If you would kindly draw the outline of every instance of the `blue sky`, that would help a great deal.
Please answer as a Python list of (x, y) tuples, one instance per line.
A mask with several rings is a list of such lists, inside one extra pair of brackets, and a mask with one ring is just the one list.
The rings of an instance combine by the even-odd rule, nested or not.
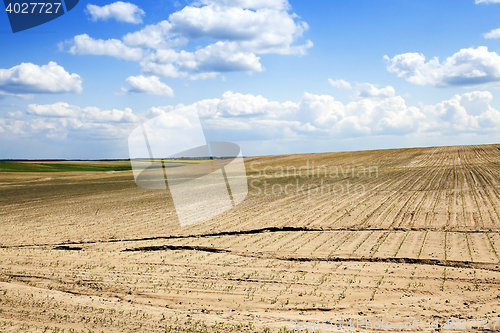
[(128, 158), (127, 137), (132, 130), (149, 119), (174, 109), (198, 111), (208, 141), (230, 141), (240, 144), (244, 155), (260, 155), (485, 143), (498, 143), (500, 138), (500, 29), (500, 0), (388, 1), (384, 0), (328, 1), (239, 0), (166, 1), (140, 2), (82, 1), (71, 11), (55, 20), (29, 30), (12, 34), (6, 13), (0, 15), (0, 36), (2, 48), (0, 55), (0, 158), (56, 158), (79, 159)]

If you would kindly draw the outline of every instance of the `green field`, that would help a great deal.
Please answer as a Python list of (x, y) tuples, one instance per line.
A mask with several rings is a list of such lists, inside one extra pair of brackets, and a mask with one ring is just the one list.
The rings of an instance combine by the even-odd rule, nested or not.
[(131, 170), (130, 161), (126, 160), (124, 161), (46, 161), (0, 161), (0, 172), (63, 172), (94, 171), (118, 171)]
[[(131, 165), (129, 160), (112, 160), (110, 161), (0, 161), (0, 172), (69, 172), (112, 171), (124, 171), (131, 170)], [(207, 162), (206, 160), (164, 160), (164, 167), (174, 167)]]

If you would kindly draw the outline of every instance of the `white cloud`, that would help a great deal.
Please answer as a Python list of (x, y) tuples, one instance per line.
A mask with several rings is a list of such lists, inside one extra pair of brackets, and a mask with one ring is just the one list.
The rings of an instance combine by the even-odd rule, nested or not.
[[(354, 100), (345, 104), (328, 95), (319, 95), (305, 92), (298, 102), (283, 102), (271, 101), (260, 95), (243, 94), (227, 91), (219, 98), (202, 100), (187, 106), (181, 105), (177, 106), (198, 112), (206, 129), (218, 138), (225, 140), (247, 141), (291, 138), (300, 139), (336, 138), (340, 139), (360, 137), (421, 135), (421, 136), (437, 134), (454, 135), (461, 133), (485, 134), (500, 130), (500, 112), (491, 107), (492, 93), (477, 91), (460, 95), (433, 105), (415, 107), (407, 105), (403, 97), (393, 93), (393, 89), (381, 88), (366, 83), (359, 85), (391, 93), (376, 93), (369, 97), (361, 98), (356, 95)], [(150, 109), (150, 117), (172, 110), (173, 106)]]
[(46, 65), (39, 66), (32, 63), (22, 63), (9, 69), (0, 69), (0, 94), (19, 94), (23, 95), (27, 94), (50, 93), (82, 93), (82, 79), (77, 73), (70, 74), (62, 67), (55, 62), (50, 62)]
[(202, 100), (188, 107), (196, 109), (203, 118), (208, 129), (233, 133), (235, 138), (239, 140), (261, 139), (282, 138), (286, 132), (287, 137), (299, 136), (303, 135), (309, 137), (336, 137), (341, 138), (375, 135), (404, 135), (417, 132), (426, 127), (426, 116), (419, 108), (407, 106), (404, 99), (400, 96), (396, 96), (393, 87), (379, 88), (369, 84), (360, 84), (367, 91), (371, 91), (372, 96), (359, 99), (346, 104), (336, 100), (333, 96), (304, 93), (299, 103), (289, 101), (281, 103), (267, 100), (264, 96), (245, 95), (228, 91), (224, 93), (220, 99)]
[(489, 39), (496, 39), (500, 38), (500, 28), (496, 29), (494, 29), (487, 33), (483, 34), (484, 38)]
[(22, 120), (12, 119), (6, 118), (8, 119), (0, 119), (0, 124), (2, 128), (2, 130), (0, 130), (0, 133), (5, 133), (5, 134), (17, 137), (23, 137), (35, 134), (31, 130), (30, 132), (29, 126), (27, 122)]
[(142, 17), (146, 13), (140, 8), (134, 4), (126, 2), (118, 1), (101, 7), (96, 5), (88, 4), (86, 8), (88, 13), (90, 14), (93, 21), (103, 20), (107, 20), (113, 18), (119, 21), (136, 24), (142, 23)]
[(475, 135), (493, 134), (500, 132), (500, 112), (491, 106), (493, 95), (487, 91), (475, 91), (454, 96), (449, 99), (433, 105), (408, 106), (403, 97), (397, 94), (387, 87), (382, 88), (367, 83), (355, 85), (354, 90), (364, 86), (373, 96), (366, 97), (354, 96), (352, 101), (345, 103), (338, 101), (331, 95), (321, 95), (305, 92), (298, 102), (290, 101), (281, 102), (269, 100), (263, 96), (227, 91), (219, 98), (204, 99), (189, 105), (165, 106), (153, 107), (140, 116), (135, 115), (130, 108), (105, 110), (95, 107), (81, 107), (62, 102), (51, 104), (29, 104), (26, 110), (27, 116), (23, 117), (20, 112), (15, 112), (0, 120), (1, 135), (14, 137), (31, 136), (38, 138), (47, 137), (52, 139), (77, 138), (82, 140), (107, 139), (125, 139), (130, 131), (145, 120), (175, 109), (181, 108), (189, 112), (197, 112), (200, 116), (209, 141), (244, 141), (283, 140), (306, 140), (333, 139), (338, 140), (360, 137), (412, 137), (455, 136), (460, 134)]
[(342, 90), (349, 90), (354, 89), (354, 97), (359, 98), (376, 98), (391, 97), (395, 96), (395, 89), (391, 86), (387, 86), (383, 88), (378, 88), (378, 86), (373, 84), (367, 83), (357, 83), (353, 85), (345, 80), (341, 79), (336, 80), (328, 79), (328, 81), (332, 86)]
[(135, 115), (129, 107), (122, 110), (113, 109), (109, 110), (102, 110), (96, 107), (86, 107), (84, 108), (63, 102), (58, 102), (53, 104), (29, 104), (26, 109), (27, 117), (19, 117), (16, 111), (15, 117), (0, 118), (0, 125), (5, 133), (1, 134), (11, 138), (28, 137), (34, 137), (40, 140), (44, 138), (55, 139), (63, 139), (72, 138), (82, 140), (86, 142), (90, 140), (106, 140), (125, 139), (132, 129), (136, 127), (139, 122), (145, 119)]
[(234, 93), (231, 91), (226, 91), (222, 96), (222, 98), (217, 106), (217, 110), (221, 112), (222, 115), (231, 116), (240, 116), (262, 114), (266, 114), (270, 116), (276, 115), (276, 111), (279, 112), (282, 108), (282, 104), (275, 102), (269, 102), (267, 99), (260, 95), (256, 96), (249, 94)]
[(139, 48), (132, 48), (125, 45), (122, 41), (115, 39), (104, 40), (91, 38), (86, 34), (74, 36), (72, 47), (70, 47), (69, 52), (73, 54), (81, 54), (104, 55), (112, 56), (118, 58), (128, 60), (139, 61), (143, 55), (143, 50)]
[(335, 100), (334, 97), (327, 95), (317, 95), (305, 93), (299, 104), (303, 115), (302, 121), (311, 123), (324, 133), (335, 136), (352, 137), (370, 135), (401, 135), (413, 132), (418, 131), (421, 126), (421, 121), (425, 119), (425, 115), (418, 109), (414, 107), (408, 107), (401, 96), (396, 96), (391, 93), (384, 94), (392, 89), (377, 89), (374, 85), (362, 84), (378, 90), (373, 96), (368, 97), (345, 104)]
[(144, 28), (142, 30), (127, 34), (122, 38), (125, 44), (132, 47), (142, 47), (154, 49), (168, 49), (173, 47), (182, 46), (188, 43), (188, 39), (181, 37), (174, 37), (170, 32), (172, 24), (166, 20), (165, 20), (153, 25), (148, 25)]
[(71, 118), (81, 121), (99, 123), (115, 122), (124, 123), (135, 123), (140, 119), (136, 116), (135, 116), (130, 108), (125, 108), (125, 110), (119, 110), (115, 109), (109, 110), (102, 110), (96, 107), (87, 107), (83, 108), (63, 102), (56, 102), (58, 103), (44, 105), (34, 104), (29, 104), (26, 110), (28, 114), (39, 116), (46, 118), (63, 118), (67, 120)]
[(293, 46), (294, 41), (301, 36), (308, 28), (307, 22), (295, 22), (295, 16), (290, 14), (282, 7), (264, 7), (263, 2), (258, 8), (251, 10), (235, 3), (229, 6), (230, 2), (226, 1), (224, 7), (215, 2), (210, 2), (205, 6), (199, 7), (187, 6), (181, 10), (170, 15), (171, 31), (191, 40), (207, 37), (219, 41), (237, 41), (242, 50), (259, 53), (302, 54), (311, 45), (307, 43), (302, 46)]
[(143, 73), (150, 75), (154, 75), (162, 77), (174, 77), (172, 78), (186, 77), (188, 76), (187, 72), (180, 71), (174, 64), (158, 62), (153, 60), (156, 57), (152, 56), (139, 63)]
[(462, 49), (450, 57), (447, 58), (441, 63), (437, 57), (425, 62), (425, 55), (417, 53), (408, 53), (397, 55), (391, 59), (387, 56), (383, 56), (387, 63), (387, 70), (404, 78), (409, 82), (420, 85), (447, 86), (469, 86), (500, 82), (500, 56), (495, 52), (489, 52), (487, 47), (481, 46), (475, 49), (473, 48)]
[(374, 85), (369, 83), (362, 83), (356, 85), (355, 92), (356, 97), (361, 98), (378, 98), (391, 97), (395, 96), (395, 90), (392, 86), (388, 86), (383, 88), (378, 88)]
[(427, 126), (421, 122), (427, 118), (421, 110), (415, 107), (407, 107), (405, 101), (401, 96), (396, 96), (385, 99), (381, 104), (377, 105), (381, 112), (380, 117), (376, 122), (374, 129), (376, 134), (392, 135), (406, 134), (416, 132), (421, 128), (425, 128)]
[[(483, 34), (484, 38), (489, 39), (496, 39), (500, 38), (500, 28), (496, 29), (494, 29), (487, 33), (485, 33)], [(480, 4), (482, 3), (487, 4), (496, 3), (500, 3), (500, 0), (475, 0), (475, 4)]]
[(238, 51), (239, 47), (236, 43), (219, 41), (195, 52), (194, 54), (196, 65), (195, 69), (204, 72), (223, 72), (240, 71), (259, 72), (264, 70), (259, 60), (261, 59), (254, 54), (255, 53)]
[(201, 0), (202, 3), (208, 5), (214, 5), (218, 6), (227, 7), (235, 6), (247, 9), (254, 9), (269, 8), (279, 10), (285, 10), (289, 9), (289, 5), (287, 0)]
[(342, 79), (337, 80), (333, 80), (329, 78), (328, 81), (333, 87), (343, 90), (347, 90), (352, 89), (352, 87), (350, 83)]
[(123, 110), (111, 109), (113, 110), (101, 110), (96, 107), (87, 107), (82, 110), (80, 117), (86, 122), (99, 123), (106, 123), (104, 124), (113, 123), (135, 123), (140, 119), (136, 116), (135, 116), (130, 108), (126, 108)]
[[(168, 19), (145, 27), (138, 31), (126, 34), (121, 40), (117, 39), (101, 40), (92, 38), (85, 34), (76, 36), (66, 44), (72, 54), (106, 55), (139, 62), (143, 74), (165, 77), (186, 78), (193, 80), (214, 78), (218, 73), (238, 71), (259, 72), (264, 70), (259, 54), (270, 54), (303, 55), (313, 45), (311, 41), (299, 42), (308, 27), (296, 14), (289, 12), (290, 8), (287, 0), (240, 0), (236, 1), (220, 0), (205, 0), (189, 6), (171, 14)], [(197, 45), (194, 51), (183, 49), (191, 41), (196, 41)]]
[(496, 3), (500, 3), (500, 0), (475, 0), (475, 4), (486, 3), (484, 4)]
[(146, 117), (147, 119), (153, 118), (157, 116), (165, 114), (167, 112), (174, 110), (174, 106), (161, 106), (157, 107), (153, 107), (149, 109), (147, 114)]
[(345, 106), (340, 102), (335, 100), (333, 96), (327, 95), (316, 95), (309, 93), (304, 93), (302, 99), (299, 104), (300, 109), (304, 116), (303, 121), (314, 123), (317, 125), (323, 125), (337, 122), (345, 116)]
[[(237, 44), (230, 42), (217, 42), (217, 43), (209, 45), (194, 52), (189, 52), (183, 51), (177, 52), (173, 50), (159, 50), (155, 53), (145, 58), (140, 64), (144, 73), (164, 77), (188, 77), (187, 71), (192, 71), (197, 73), (190, 76), (191, 79), (202, 79), (213, 78), (216, 74), (221, 72), (240, 71), (259, 72), (264, 70), (257, 56), (252, 53), (239, 52)], [(211, 73), (207, 75), (199, 75), (197, 74)]]
[(212, 79), (216, 78), (219, 74), (218, 72), (203, 72), (205, 73), (200, 73), (192, 75), (189, 76), (189, 79), (192, 80), (200, 80)]
[(273, 101), (269, 101), (265, 97), (258, 95), (235, 93), (231, 91), (226, 91), (220, 99), (206, 99), (195, 103), (191, 106), (197, 109), (201, 117), (214, 119), (242, 117), (256, 117), (270, 119), (275, 119), (284, 118), (288, 115), (298, 110), (298, 104), (291, 102), (287, 102), (281, 103)]
[(81, 111), (81, 109), (75, 106), (69, 105), (68, 103), (58, 102), (56, 103), (47, 105), (29, 104), (26, 110), (28, 114), (41, 116), (46, 117), (68, 117), (72, 118), (76, 117)]
[(7, 118), (20, 118), (24, 117), (24, 114), (20, 111), (16, 111), (12, 112), (8, 112), (7, 114)]
[(122, 88), (124, 92), (129, 93), (144, 93), (156, 95), (161, 95), (170, 97), (174, 97), (174, 93), (171, 87), (164, 83), (160, 81), (157, 76), (146, 76), (141, 75), (137, 76), (131, 76), (126, 79), (126, 82), (130, 84), (132, 88), (128, 89), (124, 89)]
[(0, 97), (3, 96), (12, 96), (27, 100), (28, 99), (33, 99), (34, 97), (34, 95), (32, 94), (17, 94), (9, 93), (0, 90)]
[(433, 126), (433, 130), (445, 133), (468, 132), (480, 133), (493, 130), (498, 131), (500, 128), (500, 112), (491, 107), (490, 103), (493, 98), (492, 94), (487, 91), (475, 91), (473, 92), (453, 96), (451, 99), (443, 101), (438, 104), (424, 107), (425, 111), (436, 116), (437, 121)]

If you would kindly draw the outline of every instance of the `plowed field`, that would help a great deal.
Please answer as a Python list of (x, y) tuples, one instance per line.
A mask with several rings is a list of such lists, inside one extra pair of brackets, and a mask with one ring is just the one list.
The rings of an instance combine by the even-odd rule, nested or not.
[[(483, 145), (257, 157), (245, 158), (249, 190), (247, 198), (233, 209), (207, 221), (180, 228), (169, 191), (142, 189), (136, 186), (131, 171), (0, 172), (0, 332), (231, 332), (285, 332), (294, 328), (291, 323), (323, 321), (342, 322), (354, 321), (422, 323), (423, 329), (412, 327), (403, 331), (433, 331), (428, 323), (457, 323), (439, 330), (464, 332), (460, 326), (465, 322), (467, 331), (499, 331), (500, 304), (500, 145)], [(351, 327), (347, 330), (372, 332), (369, 327)]]

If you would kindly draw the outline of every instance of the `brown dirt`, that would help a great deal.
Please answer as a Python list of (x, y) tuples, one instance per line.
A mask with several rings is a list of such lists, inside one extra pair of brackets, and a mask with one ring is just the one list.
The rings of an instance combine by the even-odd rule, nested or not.
[[(293, 318), (298, 321), (349, 320), (420, 321), (425, 324), (437, 320), (499, 318), (500, 304), (500, 145), (485, 145), (259, 157), (245, 158), (249, 182), (257, 180), (279, 188), (292, 183), (293, 193), (259, 194), (251, 186), (247, 198), (240, 205), (209, 221), (180, 228), (169, 192), (141, 189), (136, 186), (131, 172), (0, 173), (0, 332), (174, 332), (285, 331)], [(378, 177), (353, 177), (352, 166), (378, 166)], [(280, 167), (303, 167), (309, 161), (308, 177), (280, 174)], [(338, 178), (318, 174), (318, 166), (343, 167)], [(347, 184), (364, 186), (364, 193), (331, 193), (332, 188), (347, 188)], [(483, 331), (475, 324), (469, 331)], [(265, 169), (269, 176), (257, 175)], [(295, 188), (297, 179), (303, 190)], [(360, 328), (352, 331), (372, 331)]]

